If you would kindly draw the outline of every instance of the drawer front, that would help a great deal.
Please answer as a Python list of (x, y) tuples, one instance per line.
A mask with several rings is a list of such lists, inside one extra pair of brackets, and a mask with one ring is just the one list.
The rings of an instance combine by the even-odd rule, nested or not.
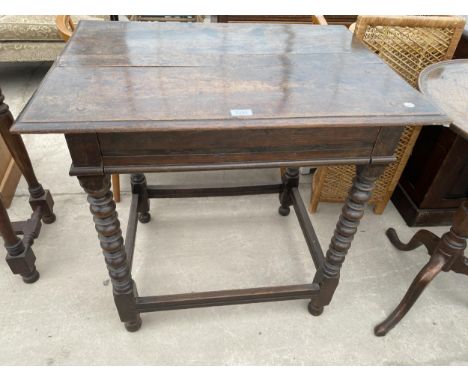
[(186, 131), (147, 133), (125, 133), (97, 134), (103, 158), (104, 167), (127, 166), (167, 166), (208, 165), (231, 163), (240, 163), (306, 161), (342, 160), (344, 158), (369, 159), (379, 130), (374, 127), (351, 128), (339, 127), (335, 128), (323, 128), (271, 129), (265, 130), (255, 129), (244, 131), (215, 130), (211, 131)]

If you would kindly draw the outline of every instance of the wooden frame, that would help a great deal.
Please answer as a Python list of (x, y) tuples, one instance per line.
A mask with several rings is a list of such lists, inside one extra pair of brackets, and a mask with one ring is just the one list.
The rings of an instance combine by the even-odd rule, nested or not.
[(75, 29), (75, 26), (72, 19), (70, 15), (58, 15), (56, 18), (56, 24), (58, 31), (60, 35), (64, 41), (68, 41)]
[(224, 23), (248, 23), (288, 23), (307, 24), (309, 23), (323, 25), (343, 25), (348, 26), (356, 20), (356, 16), (350, 15), (344, 16), (346, 15), (217, 15), (217, 22)]

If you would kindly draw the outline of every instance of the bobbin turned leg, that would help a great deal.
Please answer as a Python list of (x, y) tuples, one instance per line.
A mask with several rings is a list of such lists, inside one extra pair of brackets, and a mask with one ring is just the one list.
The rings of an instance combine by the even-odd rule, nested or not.
[(6, 104), (3, 103), (4, 97), (0, 91), (0, 132), (11, 154), (26, 180), (28, 185), (30, 196), (29, 202), (33, 211), (40, 207), (42, 221), (47, 224), (54, 222), (56, 218), (53, 212), (53, 200), (49, 190), (44, 190), (42, 186), (38, 181), (35, 174), (28, 154), (21, 136), (10, 134), (10, 129), (13, 124), (14, 119)]
[(326, 258), (323, 264), (318, 270), (314, 278), (314, 283), (320, 284), (320, 292), (317, 298), (313, 299), (309, 304), (308, 308), (310, 313), (315, 316), (320, 315), (323, 311), (324, 307), (330, 303), (339, 281), (341, 267), (344, 261), (364, 212), (366, 205), (370, 198), (375, 181), (384, 170), (383, 166), (362, 165), (357, 167), (357, 173), (354, 179), (341, 213), (328, 249), (326, 253)]
[(39, 274), (35, 266), (35, 262), (36, 258), (32, 249), (29, 245), (25, 246), (23, 241), (16, 236), (7, 212), (0, 198), (0, 233), (3, 238), (5, 247), (7, 252), (6, 261), (14, 274), (20, 274), (25, 283), (33, 283), (39, 279)]
[(96, 228), (112, 284), (114, 299), (120, 318), (128, 331), (137, 331), (141, 326), (141, 320), (140, 315), (136, 310), (135, 306), (137, 294), (136, 288), (132, 278), (123, 240), (115, 204), (112, 193), (110, 191), (110, 175), (104, 175), (102, 176), (79, 176), (78, 178), (82, 187), (87, 193), (91, 211), (93, 215)]
[(449, 232), (444, 234), (435, 248), (428, 263), (422, 269), (415, 278), (404, 297), (387, 319), (375, 327), (374, 332), (376, 336), (385, 336), (408, 312), (422, 293), (427, 285), (442, 271), (449, 271), (453, 267), (458, 271), (468, 270), (467, 267), (463, 267), (460, 263), (464, 261), (464, 251), (467, 245), (468, 233), (468, 202), (465, 200), (455, 213), (453, 224)]
[(293, 203), (291, 195), (291, 189), (294, 187), (298, 187), (299, 183), (299, 168), (288, 168), (282, 173), (282, 177), (283, 189), (279, 195), (280, 204), (281, 204), (278, 211), (280, 215), (285, 216), (289, 215), (290, 211), (290, 207)]
[(149, 212), (150, 204), (147, 189), (147, 185), (145, 175), (141, 173), (137, 173), (135, 174), (131, 174), (131, 181), (132, 193), (139, 195), (138, 204), (138, 211), (139, 215), (138, 218), (141, 223), (147, 223), (151, 220), (151, 216)]

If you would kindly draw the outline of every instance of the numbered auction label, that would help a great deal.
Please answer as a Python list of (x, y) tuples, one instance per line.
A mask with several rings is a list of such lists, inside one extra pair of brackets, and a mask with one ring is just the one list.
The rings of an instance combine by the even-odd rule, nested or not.
[(231, 109), (230, 112), (232, 117), (253, 116), (253, 111), (250, 109)]

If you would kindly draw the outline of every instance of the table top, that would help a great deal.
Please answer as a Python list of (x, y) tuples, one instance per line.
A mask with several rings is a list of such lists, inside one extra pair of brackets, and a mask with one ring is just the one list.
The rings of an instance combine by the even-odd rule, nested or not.
[(447, 61), (431, 65), (422, 72), (419, 79), (419, 87), (422, 92), (433, 100), (449, 117), (452, 121), (451, 129), (468, 140), (468, 58), (461, 60), (457, 60)]
[(355, 126), (403, 126), (449, 122), (446, 115), (406, 82), (342, 26), (323, 26), (280, 24), (241, 24), (159, 23), (81, 21), (66, 47), (18, 119), (12, 131), (22, 133), (134, 132), (193, 129)]

